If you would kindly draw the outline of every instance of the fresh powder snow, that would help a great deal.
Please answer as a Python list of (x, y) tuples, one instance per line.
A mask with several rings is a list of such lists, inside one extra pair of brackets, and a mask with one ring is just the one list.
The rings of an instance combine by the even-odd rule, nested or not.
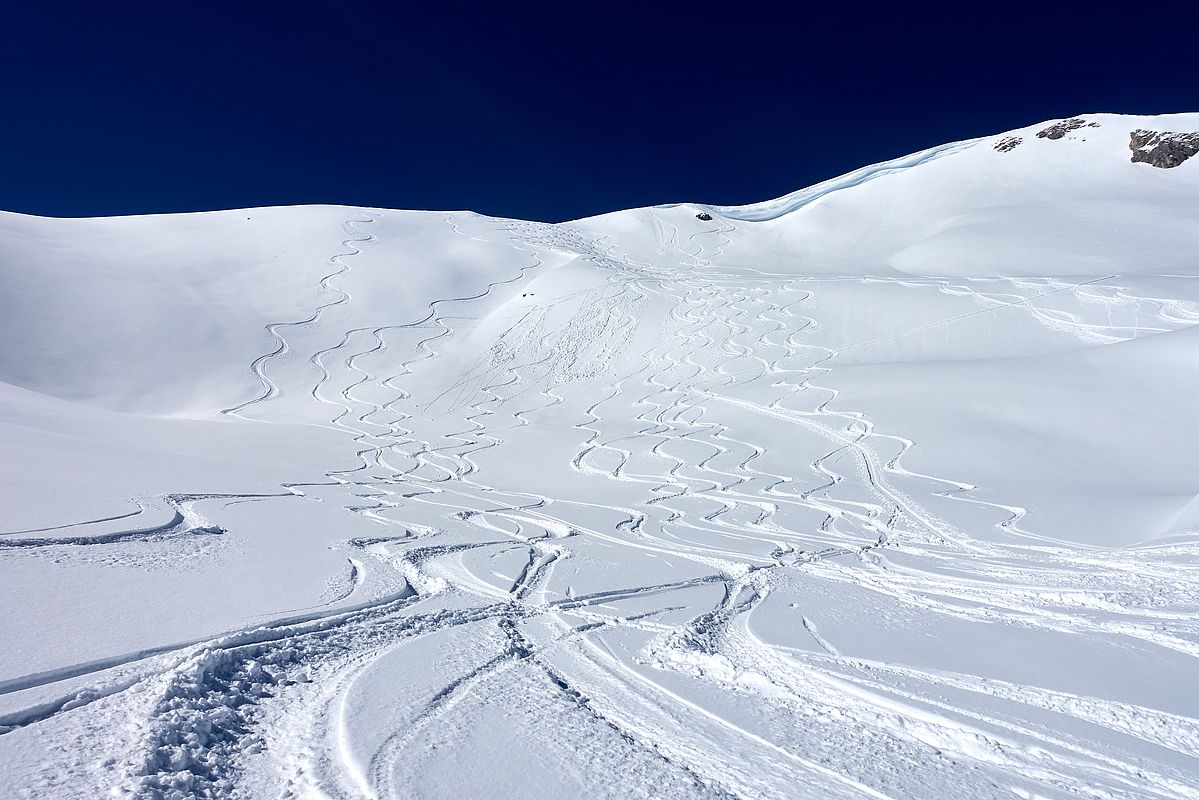
[(319, 206), (100, 219), (0, 218), (0, 798), (82, 798), (1199, 798), (1199, 158), (1189, 161), (1199, 116), (1087, 114), (912, 154), (753, 206), (663, 205), (555, 225), (453, 213)]

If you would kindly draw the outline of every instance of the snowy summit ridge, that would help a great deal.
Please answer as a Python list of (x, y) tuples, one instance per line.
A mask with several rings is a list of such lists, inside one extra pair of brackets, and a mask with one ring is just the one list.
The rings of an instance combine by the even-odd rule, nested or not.
[(0, 213), (0, 598), (0, 797), (308, 797), (1199, 798), (1199, 696), (1190, 690), (1199, 660), (1199, 414), (1199, 115), (1084, 114), (904, 156), (763, 203), (734, 207), (678, 203), (551, 225), (472, 214), (315, 206), (101, 219), (52, 219)]

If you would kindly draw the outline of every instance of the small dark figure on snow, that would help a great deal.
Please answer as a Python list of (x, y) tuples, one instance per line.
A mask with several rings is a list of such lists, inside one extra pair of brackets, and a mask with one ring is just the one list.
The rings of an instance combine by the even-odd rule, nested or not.
[(702, 221), (710, 221), (713, 219), (711, 215), (705, 212), (701, 212), (696, 214), (696, 218)]

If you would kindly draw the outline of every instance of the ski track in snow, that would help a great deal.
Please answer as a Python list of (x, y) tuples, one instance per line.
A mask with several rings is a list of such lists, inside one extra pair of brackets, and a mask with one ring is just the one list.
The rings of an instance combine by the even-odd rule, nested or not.
[[(780, 277), (720, 261), (739, 223), (778, 217), (820, 195), (810, 190), (684, 231), (651, 209), (650, 226), (666, 267), (637, 260), (578, 227), (446, 215), (449, 231), (485, 247), (513, 248), (523, 264), (499, 281), (429, 303), (426, 316), (331, 331), (334, 344), (300, 353), (296, 334), (329, 326), (332, 308), (355, 303), (349, 281), (382, 233), (370, 230), (387, 212), (345, 221), (346, 238), (318, 284), (323, 300), (306, 316), (265, 326), (273, 346), (249, 365), (261, 391), (222, 413), (247, 423), (273, 424), (283, 355), (292, 353), (318, 376), (308, 395), (347, 440), (359, 463), (327, 471), (324, 485), (282, 486), (276, 494), (172, 495), (121, 515), (58, 528), (0, 532), (1, 550), (107, 547), (224, 533), (219, 507), (200, 515), (196, 503), (221, 499), (336, 504), (377, 524), (379, 536), (341, 541), (350, 577), (318, 609), (300, 610), (256, 627), (0, 682), (0, 698), (39, 691), (37, 702), (0, 711), (0, 735), (42, 725), (123, 718), (100, 773), (122, 797), (254, 796), (270, 785), (279, 797), (408, 797), (426, 761), (457, 760), (452, 737), (507, 705), (533, 717), (584, 761), (616, 752), (632, 769), (628, 794), (731, 797), (1199, 797), (1199, 719), (1117, 698), (862, 656), (813, 587), (843, 587), (897, 626), (915, 612), (958, 625), (1000, 626), (1036, 638), (1095, 636), (1128, 650), (1199, 659), (1193, 550), (1184, 545), (1136, 551), (1075, 546), (1035, 527), (1015, 499), (993, 498), (965, 476), (930, 475), (904, 465), (919, 445), (841, 403), (834, 376), (842, 355), (992, 314), (1019, 314), (1080, 344), (1105, 345), (1195, 325), (1199, 314), (1180, 300), (1137, 296), (1114, 275), (1075, 282), (1054, 277), (998, 280)], [(837, 346), (820, 344), (822, 287), (836, 281), (902, 285), (978, 306), (884, 336)], [(377, 670), (436, 637), (448, 637), (478, 659), (432, 673), (437, 682), (363, 720), (359, 697), (376, 691)], [(487, 319), (562, 256), (580, 259), (604, 280), (506, 314), (488, 349), (459, 364), (468, 323)], [(559, 469), (587, 491), (544, 496), (505, 473), (498, 456), (549, 430), (573, 444)], [(776, 597), (796, 598), (788, 631), (756, 624)], [(820, 190), (844, 188), (945, 154), (938, 149)], [(775, 451), (818, 442), (816, 457), (783, 469)], [(445, 361), (462, 368), (428, 388), (418, 380)], [(611, 563), (654, 564), (661, 580), (635, 565), (624, 575), (603, 568), (599, 552)], [(984, 537), (954, 521), (960, 511), (992, 530)]]

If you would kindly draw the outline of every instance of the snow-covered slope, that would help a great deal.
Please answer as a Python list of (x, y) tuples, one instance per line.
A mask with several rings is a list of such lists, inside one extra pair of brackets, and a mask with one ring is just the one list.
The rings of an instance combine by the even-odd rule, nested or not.
[(1129, 160), (1132, 130), (1199, 132), (1199, 113), (1140, 118), (1095, 113), (1039, 138), (1051, 124), (927, 150), (751, 207), (657, 206), (556, 225), (451, 213), (320, 207), (65, 221), (0, 213), (0, 694), (0, 795), (180, 797), (1199, 797), (1199, 622), (1199, 413), (1199, 158), (1168, 169)]

